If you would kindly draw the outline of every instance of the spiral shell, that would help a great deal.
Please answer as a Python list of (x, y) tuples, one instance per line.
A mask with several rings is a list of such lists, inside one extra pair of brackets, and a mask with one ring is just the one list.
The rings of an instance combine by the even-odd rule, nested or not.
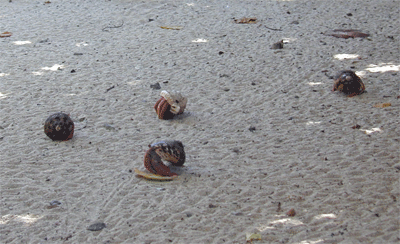
[(50, 138), (55, 141), (64, 141), (68, 140), (72, 138), (74, 133), (74, 123), (68, 115), (64, 113), (60, 112), (49, 116), (45, 122), (44, 129), (45, 134)]
[(168, 120), (173, 118), (175, 114), (174, 114), (170, 111), (171, 107), (164, 97), (161, 97), (156, 103), (154, 106), (154, 108), (157, 114), (159, 119)]
[(144, 165), (146, 169), (152, 173), (163, 176), (170, 176), (177, 175), (176, 173), (172, 173), (169, 167), (162, 162), (161, 157), (152, 149), (154, 148), (149, 148), (145, 155), (144, 161)]
[(164, 161), (169, 161), (172, 165), (177, 166), (182, 166), (185, 161), (185, 155), (183, 143), (179, 141), (175, 141), (168, 140), (162, 141), (149, 145), (149, 148), (146, 153), (144, 159), (144, 165), (146, 169), (152, 173), (157, 174), (163, 176), (173, 176), (178, 174), (171, 172), (169, 167), (162, 162)]
[(341, 91), (345, 94), (351, 97), (361, 94), (365, 91), (365, 86), (360, 78), (353, 71), (349, 70), (345, 70), (338, 72), (334, 79), (334, 86), (332, 91), (337, 91), (335, 90)]
[(167, 140), (165, 141), (161, 141), (150, 145), (150, 146), (161, 158), (162, 159), (170, 162), (175, 166), (181, 166), (184, 164), (185, 160), (185, 156), (184, 147), (181, 141), (177, 141)]

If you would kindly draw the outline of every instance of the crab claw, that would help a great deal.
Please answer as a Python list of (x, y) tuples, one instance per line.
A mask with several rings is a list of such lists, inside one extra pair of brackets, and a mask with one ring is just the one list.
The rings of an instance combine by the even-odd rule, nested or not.
[(170, 111), (174, 114), (182, 114), (184, 110), (186, 107), (187, 102), (187, 98), (182, 96), (181, 93), (175, 91), (169, 92), (164, 90), (159, 94), (169, 103), (167, 104), (171, 105)]

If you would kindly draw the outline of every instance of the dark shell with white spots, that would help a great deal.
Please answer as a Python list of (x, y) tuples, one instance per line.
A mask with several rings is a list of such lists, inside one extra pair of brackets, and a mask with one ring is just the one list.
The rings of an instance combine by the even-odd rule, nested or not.
[(58, 112), (48, 117), (46, 121), (45, 120), (44, 130), (45, 134), (51, 139), (55, 141), (64, 141), (68, 140), (72, 138), (74, 133), (74, 123), (68, 115), (64, 113), (60, 112)]
[(334, 86), (332, 91), (337, 91), (335, 90), (341, 91), (345, 94), (351, 97), (361, 94), (365, 91), (365, 86), (362, 81), (361, 78), (356, 75), (353, 71), (349, 70), (343, 70), (338, 73), (334, 78)]

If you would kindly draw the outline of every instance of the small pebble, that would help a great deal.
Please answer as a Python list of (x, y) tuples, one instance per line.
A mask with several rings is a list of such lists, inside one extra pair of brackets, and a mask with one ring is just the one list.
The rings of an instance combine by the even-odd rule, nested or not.
[(38, 42), (40, 43), (44, 43), (49, 42), (49, 39), (48, 38), (40, 41)]
[(275, 43), (271, 46), (271, 49), (283, 49), (283, 43), (284, 45), (283, 40), (280, 41)]
[(151, 89), (157, 90), (161, 89), (161, 87), (159, 83), (158, 82), (149, 86), (151, 87), (149, 88), (153, 88)]
[(115, 131), (116, 129), (116, 128), (109, 124), (104, 124), (105, 129), (112, 131)]
[(62, 203), (60, 201), (54, 200), (50, 202), (50, 206), (61, 205)]
[(211, 204), (210, 203), (208, 207), (210, 208), (214, 208), (218, 207), (218, 206)]
[(98, 222), (100, 223), (96, 223), (91, 225), (86, 229), (92, 231), (97, 231), (101, 230), (106, 227), (106, 224), (104, 223)]

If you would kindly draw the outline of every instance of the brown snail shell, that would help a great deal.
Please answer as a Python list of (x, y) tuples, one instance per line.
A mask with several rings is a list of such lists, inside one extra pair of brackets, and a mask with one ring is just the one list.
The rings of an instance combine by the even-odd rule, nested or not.
[(334, 86), (332, 91), (336, 91), (337, 90), (342, 92), (350, 97), (352, 97), (361, 94), (365, 91), (365, 86), (360, 77), (357, 76), (353, 71), (349, 70), (341, 70), (334, 78)]
[(156, 103), (154, 106), (154, 110), (155, 109), (159, 119), (163, 119), (166, 120), (171, 119), (176, 115), (181, 114), (183, 113), (187, 103), (187, 98), (182, 96), (181, 93), (175, 91), (169, 92), (165, 90), (160, 93), (161, 97)]
[(58, 112), (48, 117), (45, 122), (44, 129), (45, 134), (51, 139), (55, 141), (64, 141), (68, 140), (72, 138), (74, 133), (74, 123), (68, 115), (64, 113), (60, 112)]
[(185, 155), (183, 143), (179, 141), (165, 140), (167, 141), (162, 141), (149, 145), (149, 148), (146, 153), (144, 159), (144, 167), (152, 173), (157, 174), (163, 176), (173, 176), (178, 174), (171, 172), (169, 167), (163, 163), (163, 160), (169, 162), (175, 166), (182, 166), (185, 161)]
[(168, 120), (173, 118), (175, 114), (174, 114), (170, 111), (171, 107), (169, 103), (167, 102), (165, 98), (161, 97), (156, 103), (154, 106), (154, 110), (155, 109), (159, 119)]

